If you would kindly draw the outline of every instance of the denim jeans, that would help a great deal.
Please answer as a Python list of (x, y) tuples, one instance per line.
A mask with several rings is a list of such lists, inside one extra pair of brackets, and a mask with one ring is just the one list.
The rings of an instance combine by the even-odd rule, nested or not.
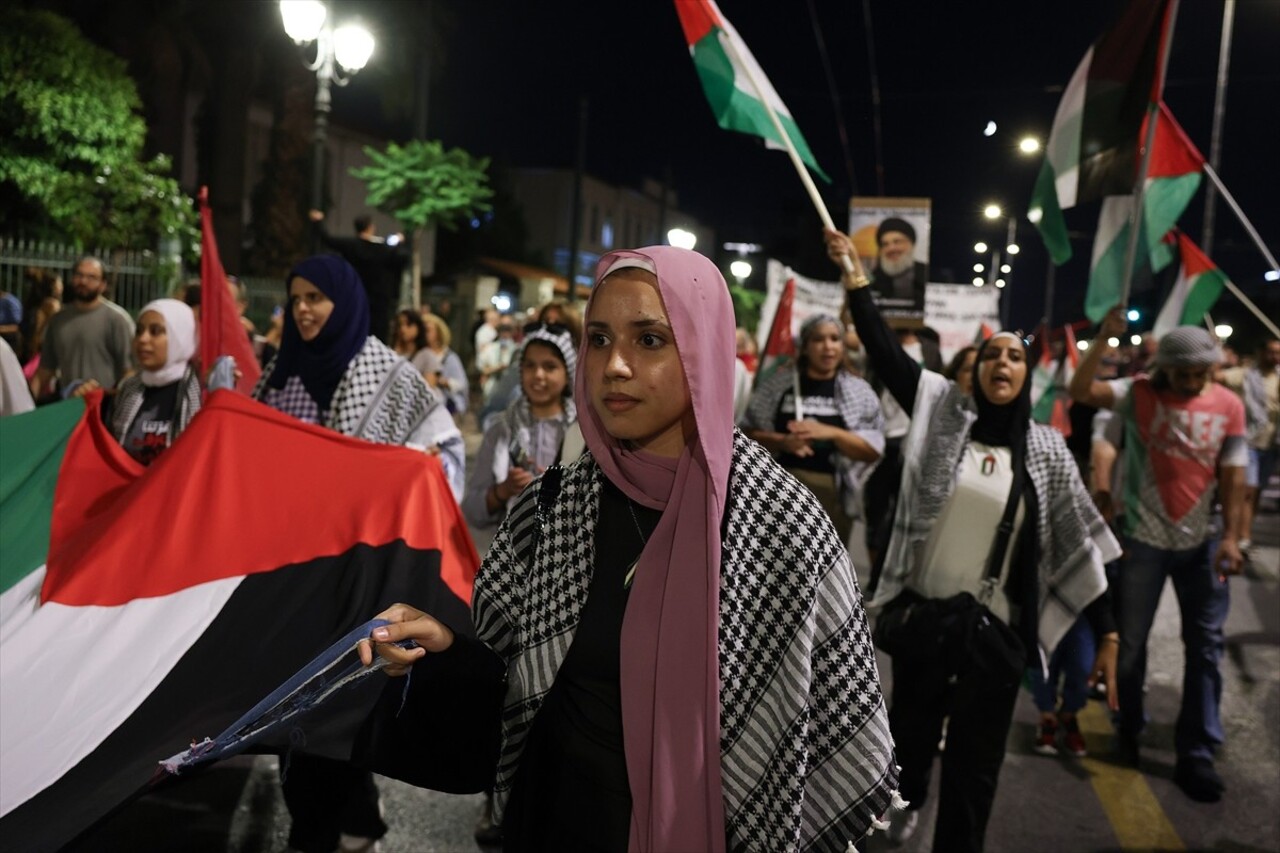
[(1096, 644), (1091, 624), (1082, 615), (1063, 637), (1050, 658), (1047, 680), (1037, 667), (1030, 671), (1030, 682), (1037, 709), (1044, 713), (1051, 713), (1058, 709), (1058, 686), (1061, 679), (1062, 694), (1061, 712), (1074, 714), (1085, 706), (1088, 696), (1087, 682), (1096, 656)]
[(1147, 640), (1166, 578), (1171, 578), (1179, 604), (1185, 659), (1181, 707), (1175, 730), (1175, 744), (1178, 757), (1213, 757), (1215, 747), (1224, 741), (1219, 708), (1223, 683), (1219, 667), (1224, 648), (1224, 625), (1229, 607), (1229, 588), (1226, 581), (1220, 580), (1213, 562), (1217, 549), (1216, 539), (1187, 550), (1163, 550), (1129, 538), (1126, 542), (1126, 559), (1119, 574), (1118, 619), (1121, 639), (1118, 670), (1121, 735), (1136, 736), (1144, 726), (1143, 689), (1147, 665)]

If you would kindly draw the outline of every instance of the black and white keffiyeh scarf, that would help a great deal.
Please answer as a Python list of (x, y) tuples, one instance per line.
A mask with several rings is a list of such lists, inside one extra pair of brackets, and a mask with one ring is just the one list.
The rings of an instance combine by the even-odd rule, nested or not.
[[(1025, 465), (1038, 502), (1036, 517), (1039, 560), (1037, 634), (1045, 659), (1091, 601), (1106, 590), (1104, 564), (1120, 555), (1119, 544), (1097, 511), (1084, 486), (1074, 460), (1060, 433), (1052, 427), (1031, 423), (1026, 436)], [(917, 389), (911, 425), (902, 447), (904, 467), (892, 535), (872, 608), (881, 606), (896, 597), (923, 556), (929, 534), (956, 486), (959, 463), (977, 415), (973, 401), (954, 384), (937, 374), (922, 370)]]
[[(893, 804), (901, 808), (892, 742), (864, 608), (846, 549), (813, 495), (782, 469), (763, 448), (735, 430), (721, 573), (720, 608), (721, 761), (726, 828), (730, 849), (843, 851), (873, 828)], [(495, 818), (500, 819), (517, 770), (525, 738), (571, 644), (590, 587), (602, 473), (589, 453), (559, 471), (559, 492), (547, 502), (540, 495), (545, 475), (517, 497), (477, 576), (473, 607), (478, 636), (507, 663), (508, 687), (503, 716), (503, 740), (495, 785)]]
[(267, 386), (267, 379), (272, 373), (272, 365), (268, 365), (253, 393), (254, 398), (262, 400), (278, 410), (309, 423), (318, 423), (339, 433), (377, 443), (403, 445), (441, 401), (411, 365), (375, 337), (370, 336), (357, 356), (351, 362), (337, 385), (328, 411), (322, 412), (296, 377), (290, 377), (282, 389)]

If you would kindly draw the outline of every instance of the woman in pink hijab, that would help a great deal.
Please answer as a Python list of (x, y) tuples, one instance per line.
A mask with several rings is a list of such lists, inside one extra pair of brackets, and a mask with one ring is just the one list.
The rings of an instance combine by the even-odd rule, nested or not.
[[(358, 751), (378, 771), (421, 785), (455, 791), (494, 786), (494, 821), (502, 824), (506, 850), (587, 849), (616, 851), (843, 850), (877, 825), (895, 797), (896, 771), (876, 666), (857, 584), (845, 549), (813, 496), (733, 426), (735, 323), (727, 287), (715, 264), (691, 251), (662, 246), (606, 254), (599, 263), (574, 387), (588, 452), (566, 467), (551, 468), (514, 502), (478, 575), (472, 609), (476, 636), (401, 604), (381, 614), (394, 624), (374, 631), (371, 639), (393, 675), (414, 671), (408, 687), (389, 690)], [(421, 645), (410, 652), (386, 644), (407, 638)]]

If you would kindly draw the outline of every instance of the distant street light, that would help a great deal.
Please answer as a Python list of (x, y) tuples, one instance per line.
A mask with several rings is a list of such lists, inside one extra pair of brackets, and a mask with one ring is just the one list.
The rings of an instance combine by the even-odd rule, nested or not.
[(1131, 322), (1137, 322), (1140, 318), (1140, 312), (1135, 308), (1130, 308), (1127, 313), (1127, 319)]
[(979, 273), (984, 272), (985, 268), (984, 264), (980, 263), (975, 263), (973, 266), (973, 271)]
[(739, 259), (730, 263), (730, 273), (740, 282), (751, 275), (753, 268), (748, 261)]
[(991, 137), (996, 133), (997, 129), (996, 122), (989, 120), (985, 126), (982, 134), (986, 137)]
[(327, 6), (318, 0), (280, 0), (279, 7), (285, 32), (300, 46), (316, 41), (316, 58), (305, 65), (317, 75), (317, 86), (314, 107), (315, 118), (310, 208), (322, 210), (326, 143), (329, 116), (331, 109), (331, 85), (343, 86), (366, 65), (374, 50), (375, 42), (369, 31), (357, 24), (345, 24), (335, 29), (329, 21)]
[(975, 253), (984, 254), (989, 250), (988, 244), (982, 241), (975, 243), (974, 248)]
[(1233, 327), (1227, 324), (1217, 324), (1214, 329), (1215, 333), (1220, 340), (1224, 340), (1230, 338), (1234, 331)]
[(1006, 282), (1003, 278), (995, 280), (995, 286), (998, 288), (1003, 288), (1006, 286)]
[(1011, 272), (1012, 268), (1010, 264), (1001, 264), (1000, 269), (1001, 273), (1007, 274)]
[(985, 280), (980, 276), (975, 276), (972, 280), (973, 285), (977, 287), (981, 287), (985, 284)]
[(1026, 136), (1021, 139), (1018, 144), (1019, 151), (1024, 154), (1029, 155), (1037, 153), (1041, 148), (1041, 144), (1039, 139), (1033, 136)]
[(1002, 214), (1002, 208), (998, 205), (993, 203), (985, 206), (983, 210), (983, 215), (988, 219), (998, 219)]
[(672, 246), (684, 249), (691, 250), (696, 246), (697, 239), (695, 234), (687, 230), (677, 227), (668, 230), (667, 234), (668, 244)]
[(1130, 339), (1130, 343), (1135, 346), (1139, 346), (1142, 342), (1142, 338), (1140, 334), (1133, 334)]
[(1011, 243), (1007, 245), (1006, 250), (1007, 254), (1012, 255), (1017, 255), (1020, 251), (1020, 247), (1015, 243)]

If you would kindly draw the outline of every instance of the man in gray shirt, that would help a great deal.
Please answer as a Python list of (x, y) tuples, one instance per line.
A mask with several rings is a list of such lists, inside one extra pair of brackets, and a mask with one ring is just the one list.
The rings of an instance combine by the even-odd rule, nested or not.
[(98, 259), (87, 255), (76, 263), (71, 279), (69, 305), (51, 317), (48, 323), (41, 355), (37, 387), (45, 387), (50, 378), (57, 376), (60, 391), (64, 391), (77, 381), (84, 383), (77, 389), (87, 391), (98, 387), (112, 388), (131, 371), (131, 345), (134, 328), (133, 321), (125, 310), (104, 297), (106, 284), (104, 264)]

